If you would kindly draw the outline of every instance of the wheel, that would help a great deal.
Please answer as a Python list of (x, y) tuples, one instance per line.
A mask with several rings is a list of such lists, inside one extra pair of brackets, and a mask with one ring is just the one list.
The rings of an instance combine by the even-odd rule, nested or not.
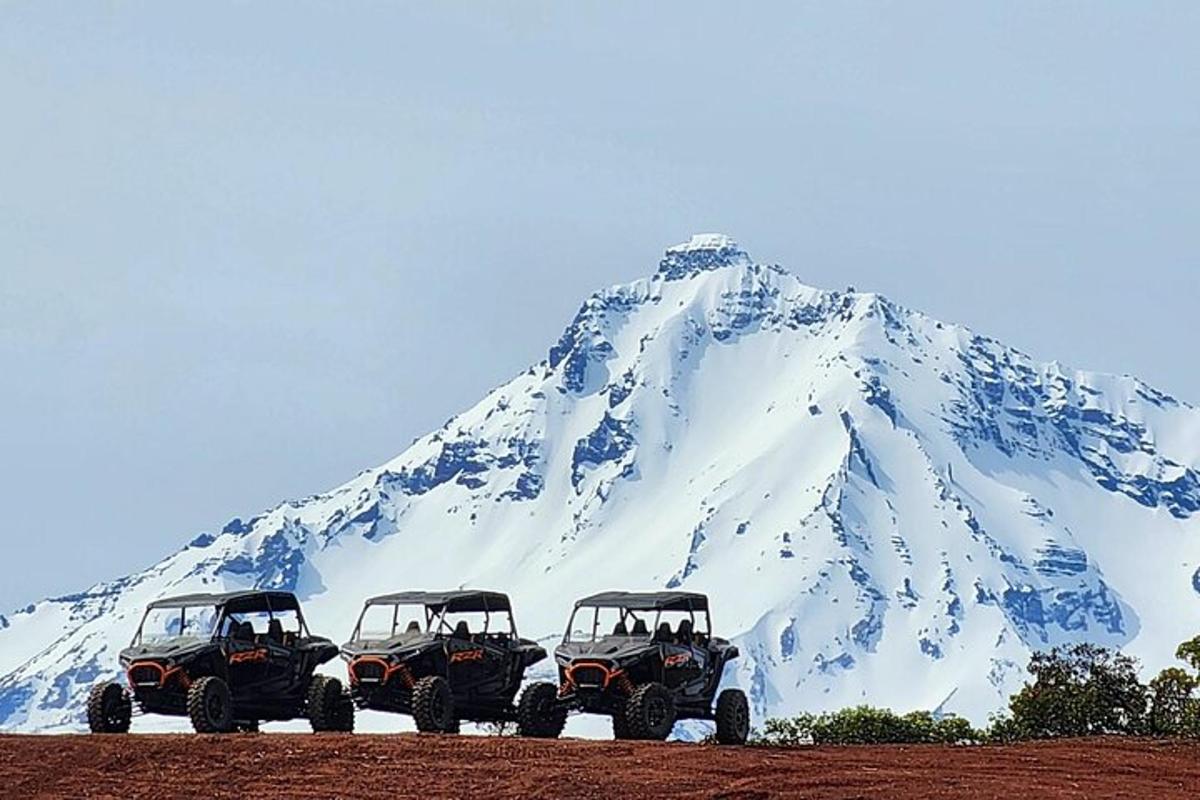
[(517, 714), (519, 735), (536, 738), (556, 738), (561, 734), (566, 722), (567, 710), (557, 703), (558, 690), (556, 684), (545, 682), (538, 682), (530, 685), (523, 691), (518, 701)]
[(106, 682), (95, 685), (90, 692), (86, 708), (89, 727), (92, 733), (103, 734), (126, 733), (130, 728), (132, 712), (132, 701), (123, 687), (113, 682)]
[(343, 688), (339, 694), (333, 718), (334, 730), (341, 732), (350, 733), (354, 731), (355, 721), (355, 706), (349, 689)]
[(676, 713), (673, 697), (663, 684), (656, 682), (651, 682), (638, 687), (626, 702), (625, 712), (626, 722), (631, 738), (645, 740), (665, 740), (673, 729)]
[(315, 675), (311, 678), (306, 695), (306, 707), (311, 726), (314, 732), (352, 732), (354, 727), (354, 706), (350, 695), (337, 678), (321, 675)]
[(199, 733), (223, 733), (233, 730), (234, 724), (232, 699), (228, 685), (220, 677), (208, 676), (199, 679), (192, 684), (188, 691), (187, 700), (187, 710), (195, 731)]
[(623, 710), (611, 716), (613, 736), (615, 740), (627, 740), (632, 738), (626, 718)]
[(746, 743), (749, 734), (750, 722), (749, 704), (746, 695), (741, 689), (724, 689), (718, 696), (715, 713), (717, 743), (724, 745), (742, 745)]
[(454, 712), (454, 700), (448, 680), (440, 676), (428, 676), (417, 681), (412, 691), (411, 704), (412, 714), (418, 731), (434, 733), (458, 733), (459, 724)]

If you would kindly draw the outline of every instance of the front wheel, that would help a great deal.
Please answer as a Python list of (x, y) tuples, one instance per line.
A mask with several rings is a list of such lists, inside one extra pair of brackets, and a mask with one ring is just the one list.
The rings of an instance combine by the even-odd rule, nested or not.
[(750, 724), (749, 704), (745, 694), (741, 689), (724, 689), (718, 697), (715, 710), (716, 728), (716, 740), (720, 745), (744, 745), (748, 739)]
[(651, 682), (638, 687), (626, 702), (625, 712), (626, 722), (631, 739), (664, 741), (670, 734), (674, 726), (676, 711), (673, 697), (668, 689), (661, 683)]
[(232, 697), (228, 685), (220, 677), (207, 676), (199, 679), (190, 686), (187, 697), (187, 710), (195, 731), (199, 733), (224, 733), (233, 730), (234, 724)]
[(412, 715), (418, 731), (429, 733), (458, 733), (458, 721), (455, 715), (453, 695), (448, 681), (440, 676), (427, 676), (417, 681), (412, 691), (411, 702)]
[(521, 736), (536, 738), (557, 738), (562, 732), (566, 722), (567, 712), (557, 701), (558, 689), (553, 683), (539, 682), (530, 685), (522, 693), (517, 706), (518, 732)]
[(123, 687), (113, 682), (104, 682), (94, 686), (90, 692), (86, 710), (89, 727), (93, 734), (107, 734), (126, 733), (130, 730), (132, 711), (132, 701)]

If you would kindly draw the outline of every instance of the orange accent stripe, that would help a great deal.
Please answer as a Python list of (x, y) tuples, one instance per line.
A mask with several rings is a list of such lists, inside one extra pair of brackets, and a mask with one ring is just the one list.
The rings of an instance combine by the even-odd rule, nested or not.
[(620, 669), (612, 670), (605, 663), (590, 661), (581, 661), (573, 664), (565, 669), (565, 677), (567, 682), (571, 687), (575, 687), (577, 683), (574, 678), (574, 674), (577, 669), (588, 667), (601, 669), (604, 673), (604, 677), (602, 688), (607, 688), (612, 681), (624, 675), (624, 671)]
[(383, 658), (375, 656), (360, 656), (351, 661), (347, 666), (349, 679), (352, 684), (360, 683), (354, 668), (360, 663), (378, 663), (383, 670), (383, 674), (380, 680), (380, 685), (386, 684), (391, 677), (393, 673), (398, 673), (402, 684), (411, 689), (415, 682), (406, 665), (402, 663), (390, 664)]
[(167, 669), (158, 662), (150, 661), (139, 661), (131, 664), (126, 672), (127, 681), (131, 687), (137, 687), (131, 676), (134, 669), (140, 667), (152, 667), (158, 670), (159, 676), (157, 684), (158, 688), (164, 687), (171, 678), (177, 676), (184, 690), (189, 688), (192, 682), (182, 666), (177, 666)]
[(181, 684), (182, 688), (186, 690), (190, 687), (192, 682), (182, 666), (176, 666), (164, 672), (160, 686), (164, 686), (172, 677), (177, 675)]
[(161, 687), (164, 681), (165, 669), (161, 664), (151, 661), (141, 661), (133, 663), (127, 668), (126, 675), (129, 685), (134, 688), (137, 684), (132, 680), (132, 672), (136, 669), (142, 667), (152, 667), (158, 670), (159, 674), (158, 682), (158, 686)]

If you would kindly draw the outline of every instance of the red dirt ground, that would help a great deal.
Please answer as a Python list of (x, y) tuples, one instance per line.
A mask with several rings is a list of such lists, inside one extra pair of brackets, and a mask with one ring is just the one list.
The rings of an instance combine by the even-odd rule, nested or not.
[(330, 735), (244, 734), (223, 736), (171, 735), (89, 736), (0, 736), (0, 796), (7, 798), (50, 797), (94, 798), (243, 797), (266, 798), (484, 798), (491, 800), (526, 798), (775, 798), (1088, 798), (1191, 798), (1200, 793), (1200, 743), (1105, 739), (979, 747), (907, 746), (820, 747), (795, 749), (723, 748), (701, 745), (414, 735)]

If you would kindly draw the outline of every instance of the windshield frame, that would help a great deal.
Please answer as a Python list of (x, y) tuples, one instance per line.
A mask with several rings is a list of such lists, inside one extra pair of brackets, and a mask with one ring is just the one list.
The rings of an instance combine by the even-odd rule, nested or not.
[[(518, 637), (514, 616), (511, 609), (491, 611), (487, 609), (469, 612), (448, 610), (446, 605), (436, 606), (426, 604), (385, 602), (369, 602), (364, 604), (351, 636), (351, 641), (387, 641), (401, 635), (398, 630), (399, 620), (399, 611), (401, 607), (422, 608), (425, 616), (425, 626), (422, 632), (438, 637), (447, 637), (453, 634), (454, 626), (447, 621), (447, 614), (483, 614), (484, 622), (484, 630), (475, 632), (486, 635), (495, 633), (491, 628), (493, 615), (507, 616), (508, 630), (501, 632), (511, 635), (514, 639)], [(363, 638), (362, 625), (368, 610), (380, 606), (390, 606), (392, 610), (392, 624), (391, 635), (380, 639), (373, 638), (369, 639)]]
[[(424, 614), (425, 624), (424, 632), (429, 629), (432, 617), (429, 612), (429, 608), (423, 604), (415, 603), (381, 602), (375, 603), (367, 601), (363, 606), (350, 638), (351, 641), (387, 641), (399, 635), (397, 631), (399, 624), (399, 612), (401, 608), (421, 608)], [(369, 609), (389, 606), (392, 610), (391, 617), (392, 618), (390, 635), (379, 638), (372, 637), (368, 638), (363, 638), (362, 626)]]
[(506, 633), (515, 639), (517, 635), (515, 619), (510, 609), (494, 612), (488, 609), (468, 611), (449, 611), (447, 606), (443, 606), (435, 613), (433, 620), (438, 624), (434, 625), (431, 621), (430, 630), (437, 636), (452, 636), (455, 627), (447, 621), (447, 614), (483, 614), (484, 622), (483, 630), (474, 633), (486, 635), (492, 634), (491, 621), (493, 613), (506, 615), (508, 620), (508, 631), (500, 633)]
[[(270, 621), (276, 617), (269, 596), (264, 596), (261, 610), (244, 610), (230, 613), (226, 602), (212, 603), (199, 603), (176, 606), (151, 604), (146, 608), (130, 646), (141, 646), (144, 641), (144, 626), (151, 613), (167, 611), (179, 611), (181, 622), (186, 619), (186, 614), (189, 610), (202, 609), (211, 609), (215, 611), (211, 626), (206, 636), (188, 636), (164, 637), (154, 641), (164, 641), (176, 638), (186, 638), (211, 641), (219, 641), (229, 638), (218, 634), (224, 628), (227, 619), (238, 614), (255, 613), (266, 613)], [(298, 623), (300, 640), (307, 640), (312, 638), (303, 613), (298, 603), (279, 609), (280, 613), (294, 612)]]
[[(224, 616), (223, 607), (213, 604), (198, 603), (194, 605), (184, 605), (176, 607), (150, 606), (146, 608), (130, 645), (135, 647), (147, 644), (144, 628), (152, 613), (177, 612), (182, 631), (188, 618), (188, 612), (194, 612), (199, 609), (213, 611), (212, 620), (206, 633), (195, 636), (181, 634), (174, 636), (168, 636), (154, 637), (150, 642), (159, 643), (176, 639), (212, 640), (215, 634), (219, 629), (221, 621)], [(164, 618), (169, 618), (171, 614), (165, 614)]]
[[(683, 609), (660, 609), (632, 608), (624, 606), (594, 605), (576, 605), (573, 610), (563, 635), (563, 643), (593, 643), (605, 638), (653, 638), (655, 632), (658, 628), (663, 614), (687, 614), (697, 634), (711, 637), (711, 618), (708, 609), (697, 610), (693, 608)], [(617, 609), (620, 614), (620, 620), (630, 631), (633, 627), (631, 623), (640, 619), (647, 622), (647, 633), (639, 635), (603, 633), (599, 631), (600, 613), (602, 609)], [(576, 617), (582, 611), (591, 613), (591, 635), (578, 638), (571, 637)], [(703, 629), (697, 627), (697, 616), (703, 619)], [(649, 616), (653, 611), (653, 624), (649, 623)]]

